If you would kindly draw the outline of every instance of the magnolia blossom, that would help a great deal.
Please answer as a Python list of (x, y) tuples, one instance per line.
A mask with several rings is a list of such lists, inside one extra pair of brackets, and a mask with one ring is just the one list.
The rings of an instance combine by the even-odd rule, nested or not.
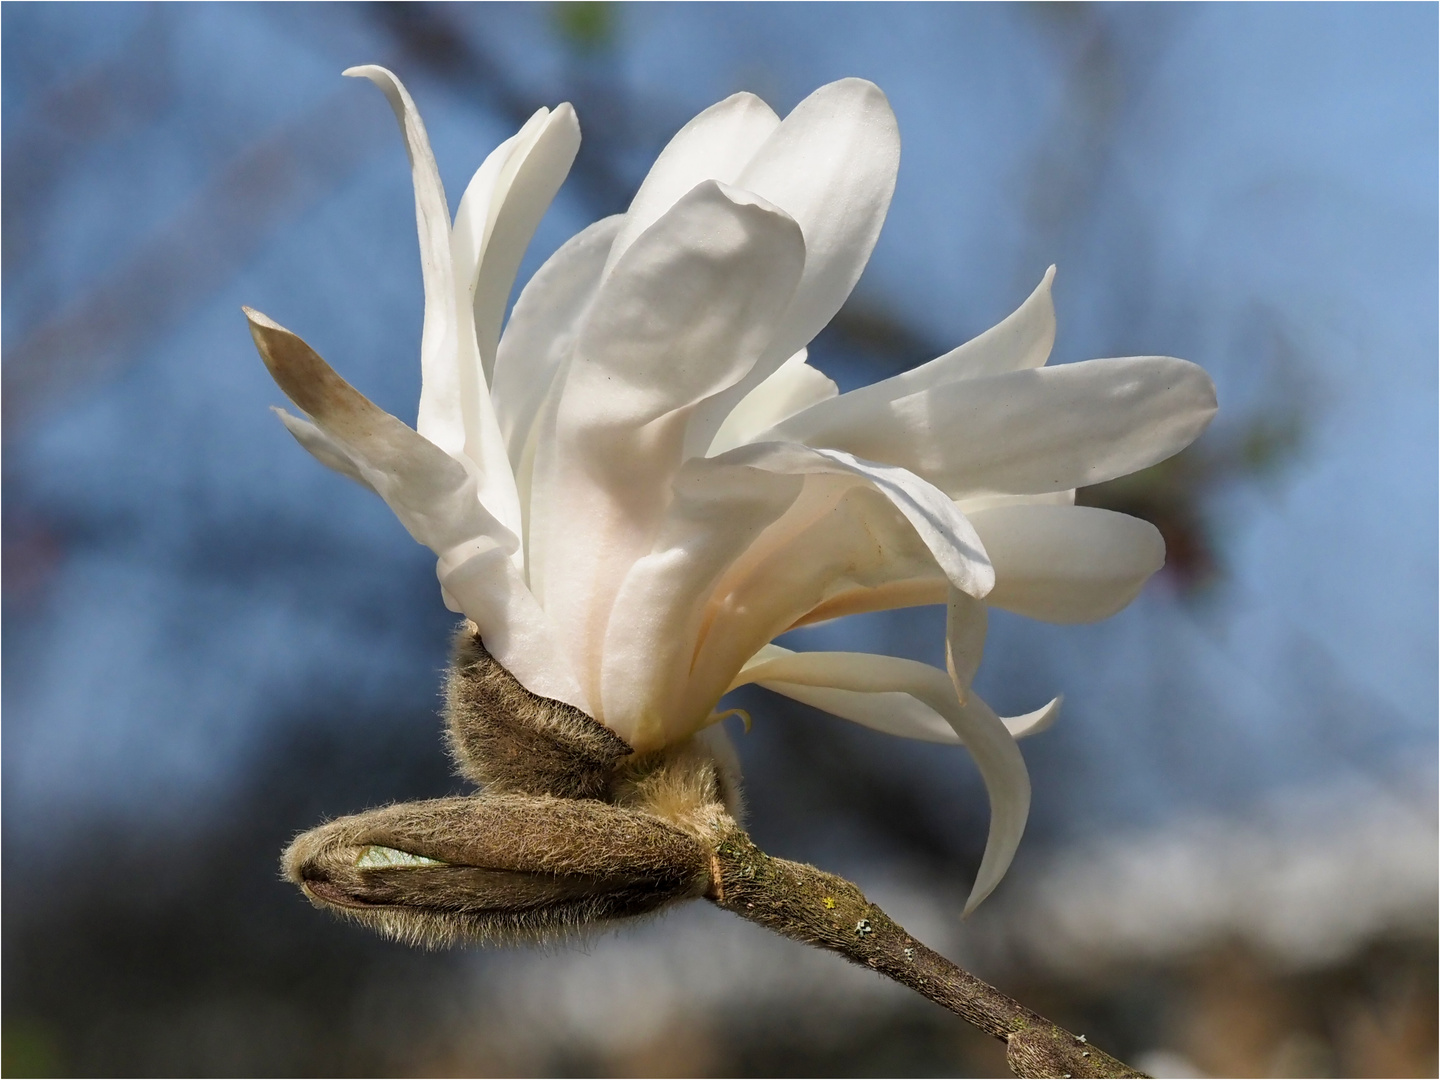
[[(991, 831), (970, 907), (991, 891), (1008, 866), (1027, 817), (1031, 789), (1016, 739), (1050, 724), (1060, 699), (1024, 716), (1001, 719), (971, 690), (992, 605), (1055, 623), (1100, 620), (1125, 606), (1164, 561), (1163, 541), (1148, 522), (1074, 503), (1075, 489), (1146, 468), (1186, 447), (1214, 414), (1213, 384), (1199, 367), (1170, 357), (1104, 359), (1045, 368), (1055, 332), (1050, 271), (1015, 312), (988, 332), (909, 372), (846, 394), (807, 361), (806, 346), (842, 306), (870, 256), (894, 189), (900, 151), (896, 120), (881, 90), (857, 78), (819, 88), (782, 120), (757, 96), (740, 92), (697, 115), (663, 150), (626, 212), (594, 223), (563, 245), (524, 287), (502, 332), (503, 315), (523, 251), (574, 159), (581, 137), (573, 108), (542, 109), (479, 166), (452, 219), (424, 127), (410, 96), (392, 73), (374, 66), (350, 69), (382, 88), (399, 119), (412, 165), (425, 295), (421, 400), (415, 429), (375, 407), (292, 333), (250, 311), (253, 334), (272, 375), (305, 416), (277, 411), (290, 432), (318, 459), (380, 494), (415, 538), (436, 552), (443, 600), (476, 624), (488, 651), (531, 692), (580, 707), (643, 752), (684, 741), (714, 721), (724, 693), (751, 682), (889, 734), (968, 747), (991, 796)], [(922, 604), (948, 604), (948, 671), (885, 655), (790, 651), (771, 643), (788, 629), (845, 615)]]

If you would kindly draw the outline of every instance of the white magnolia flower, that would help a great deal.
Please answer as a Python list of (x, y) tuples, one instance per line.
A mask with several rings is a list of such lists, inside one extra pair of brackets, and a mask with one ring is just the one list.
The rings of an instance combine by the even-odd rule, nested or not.
[[(445, 603), (477, 624), (487, 649), (532, 692), (582, 708), (643, 752), (685, 740), (712, 721), (722, 694), (751, 682), (892, 735), (965, 745), (978, 763), (991, 798), (990, 839), (969, 906), (979, 903), (1005, 872), (1025, 824), (1031, 789), (1015, 739), (1050, 724), (1059, 699), (1028, 715), (1002, 720), (969, 688), (984, 645), (987, 604), (1058, 623), (1102, 619), (1123, 607), (1163, 562), (1163, 541), (1149, 523), (1073, 503), (1075, 488), (1136, 471), (1180, 451), (1204, 428), (1215, 408), (1212, 382), (1196, 365), (1166, 357), (1108, 359), (1044, 368), (1055, 335), (1050, 272), (1016, 312), (985, 334), (909, 372), (847, 394), (807, 362), (806, 346), (843, 304), (867, 262), (892, 196), (900, 149), (895, 118), (881, 90), (858, 78), (822, 86), (782, 121), (759, 97), (739, 93), (700, 113), (664, 149), (626, 213), (594, 223), (557, 250), (522, 291), (502, 335), (502, 317), (523, 250), (574, 159), (581, 138), (573, 108), (542, 109), (480, 165), (452, 220), (424, 127), (408, 92), (388, 70), (368, 66), (349, 70), (383, 89), (401, 124), (412, 165), (426, 301), (421, 353), (423, 387), (415, 430), (371, 404), (294, 335), (252, 311), (253, 335), (277, 382), (307, 417), (279, 416), (316, 458), (378, 492), (417, 540), (435, 551)], [(791, 628), (849, 613), (947, 602), (949, 673), (910, 660), (865, 654), (785, 651), (770, 641)]]

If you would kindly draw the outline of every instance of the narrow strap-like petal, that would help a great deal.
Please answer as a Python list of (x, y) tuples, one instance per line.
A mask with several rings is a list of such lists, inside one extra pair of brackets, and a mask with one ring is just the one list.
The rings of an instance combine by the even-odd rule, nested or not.
[(932, 554), (937, 565), (955, 587), (974, 596), (984, 596), (994, 585), (994, 574), (981, 541), (968, 520), (940, 490), (904, 468), (862, 459), (841, 451), (811, 448), (789, 443), (763, 443), (744, 446), (712, 459), (782, 472), (847, 474), (860, 477), (891, 501), (911, 525)]
[(480, 270), (481, 262), (494, 218), (494, 209), (501, 177), (517, 147), (533, 142), (536, 133), (549, 115), (549, 110), (543, 107), (529, 118), (519, 131), (492, 150), (472, 176), (457, 206), (452, 227), (452, 247), (456, 273), (472, 291)]
[(464, 453), (466, 439), (462, 402), (467, 394), (456, 355), (461, 331), (457, 317), (457, 297), (451, 245), (451, 221), (444, 189), (423, 122), (409, 92), (392, 72), (373, 64), (348, 68), (344, 75), (369, 79), (384, 92), (399, 122), (411, 164), (425, 297), (425, 309), (421, 348), (422, 389), (416, 430), (453, 457)]
[(781, 122), (766, 102), (752, 94), (741, 91), (703, 110), (683, 127), (660, 153), (630, 204), (603, 273), (607, 276), (630, 245), (689, 191), (709, 179), (731, 185)]
[(1086, 506), (1014, 505), (975, 512), (970, 519), (991, 557), (996, 573), (996, 585), (985, 602), (1033, 618), (1060, 623), (1092, 622), (1107, 618), (1128, 605), (1145, 583), (1165, 562), (1165, 543), (1158, 530), (1148, 522), (1116, 512)]
[(847, 394), (819, 404), (777, 426), (768, 436), (842, 450), (863, 458), (890, 462), (911, 470), (957, 499), (989, 494), (1053, 492), (1098, 483), (1145, 468), (1182, 450), (1207, 426), (1216, 409), (1214, 385), (1202, 368), (1168, 356), (1097, 360), (1010, 372), (943, 384), (891, 401), (857, 402)]
[(1031, 791), (1028, 773), (1013, 735), (987, 705), (972, 693), (962, 705), (946, 672), (915, 661), (863, 653), (795, 653), (761, 662), (744, 673), (749, 681), (811, 685), (867, 694), (894, 692), (906, 693), (946, 719), (978, 765), (989, 796), (991, 817), (986, 849), (964, 913), (968, 914), (996, 887), (1010, 865), (1022, 835), (1028, 815)]
[[(780, 657), (795, 655), (809, 656), (822, 655), (814, 653), (796, 654), (772, 643), (761, 650), (741, 672), (732, 688), (751, 682), (836, 716), (886, 734), (945, 745), (964, 745), (960, 736), (943, 716), (908, 693), (900, 691), (859, 691), (774, 679), (752, 680), (748, 674), (759, 665)], [(1048, 729), (1058, 714), (1062, 699), (1058, 697), (1041, 708), (1016, 717), (1001, 717), (1002, 722), (1014, 738), (1021, 739)]]
[(280, 388), (350, 460), (365, 482), (386, 501), (415, 539), (439, 554), (479, 536), (489, 536), (509, 554), (518, 546), (518, 539), (487, 511), (478, 500), (473, 471), (366, 398), (340, 376), (300, 338), (258, 312), (246, 309), (253, 338), (264, 361)]
[[(1051, 290), (1055, 269), (1053, 265), (1023, 304), (995, 326), (942, 356), (885, 380), (852, 390), (823, 408), (826, 426), (841, 425), (850, 416), (860, 425), (869, 414), (886, 409), (891, 402), (946, 383), (1043, 366), (1050, 355), (1057, 329)], [(795, 414), (797, 430), (809, 422), (803, 414)], [(757, 432), (756, 440), (766, 436)]]
[(731, 410), (706, 453), (715, 455), (752, 441), (761, 433), (818, 402), (837, 396), (838, 390), (835, 382), (807, 363), (808, 351), (802, 348), (748, 394)]
[(498, 182), (477, 276), (472, 282), (474, 324), (486, 381), (492, 377), (504, 313), (521, 261), (540, 222), (567, 175), (580, 146), (580, 128), (573, 108), (566, 102), (547, 114), (531, 138), (519, 137)]
[[(763, 680), (757, 685), (831, 714), (883, 733), (904, 738), (949, 745), (963, 745), (963, 741), (944, 717), (909, 694), (898, 691), (871, 693), (808, 685), (777, 680)], [(1058, 715), (1063, 699), (1059, 696), (1039, 709), (1017, 716), (1000, 718), (1009, 733), (1017, 740), (1048, 730)]]
[(784, 209), (799, 223), (806, 243), (806, 271), (784, 320), (764, 355), (745, 380), (696, 411), (687, 439), (686, 452), (694, 457), (705, 453), (724, 420), (740, 400), (827, 325), (845, 302), (869, 259), (889, 207), (898, 172), (900, 148), (898, 126), (887, 98), (872, 82), (849, 77), (821, 87), (796, 106), (756, 153), (734, 183)]
[(381, 495), (414, 538), (438, 554), (437, 571), (446, 601), (476, 623), (491, 653), (532, 692), (588, 708), (545, 612), (526, 589), (512, 557), (519, 539), (486, 511), (477, 498), (472, 470), (369, 401), (338, 375), (304, 341), (257, 312), (247, 309), (253, 337), (264, 361), (282, 390), (314, 419), (312, 426), (296, 421), (303, 433), (312, 428), (351, 463), (361, 481)]
[(309, 420), (294, 415), (279, 407), (272, 407), (274, 412), (294, 438), (321, 463), (370, 490), (374, 489), (344, 448)]
[(946, 647), (946, 667), (961, 696), (966, 696), (981, 662), (988, 626), (987, 603), (952, 587), (949, 591), (947, 608)]

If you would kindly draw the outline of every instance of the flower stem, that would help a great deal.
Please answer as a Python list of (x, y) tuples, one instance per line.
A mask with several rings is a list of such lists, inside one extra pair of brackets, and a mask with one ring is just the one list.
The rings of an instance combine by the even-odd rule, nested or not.
[(794, 940), (828, 949), (905, 985), (1007, 1044), (1007, 1063), (1019, 1077), (1144, 1077), (1140, 1073), (1034, 1012), (915, 940), (848, 881), (811, 866), (768, 856), (741, 830), (727, 833), (713, 848), (711, 888), (706, 897), (718, 906)]

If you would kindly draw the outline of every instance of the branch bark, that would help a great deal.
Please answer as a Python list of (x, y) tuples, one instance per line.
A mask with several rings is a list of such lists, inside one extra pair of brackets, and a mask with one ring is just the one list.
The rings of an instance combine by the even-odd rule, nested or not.
[(808, 865), (772, 857), (760, 850), (743, 831), (733, 831), (714, 844), (709, 899), (718, 906), (791, 939), (828, 949), (905, 985), (947, 1009), (1007, 1045), (1007, 1063), (1019, 1077), (1141, 1077), (1146, 1076), (1038, 1014), (916, 941), (848, 881)]

